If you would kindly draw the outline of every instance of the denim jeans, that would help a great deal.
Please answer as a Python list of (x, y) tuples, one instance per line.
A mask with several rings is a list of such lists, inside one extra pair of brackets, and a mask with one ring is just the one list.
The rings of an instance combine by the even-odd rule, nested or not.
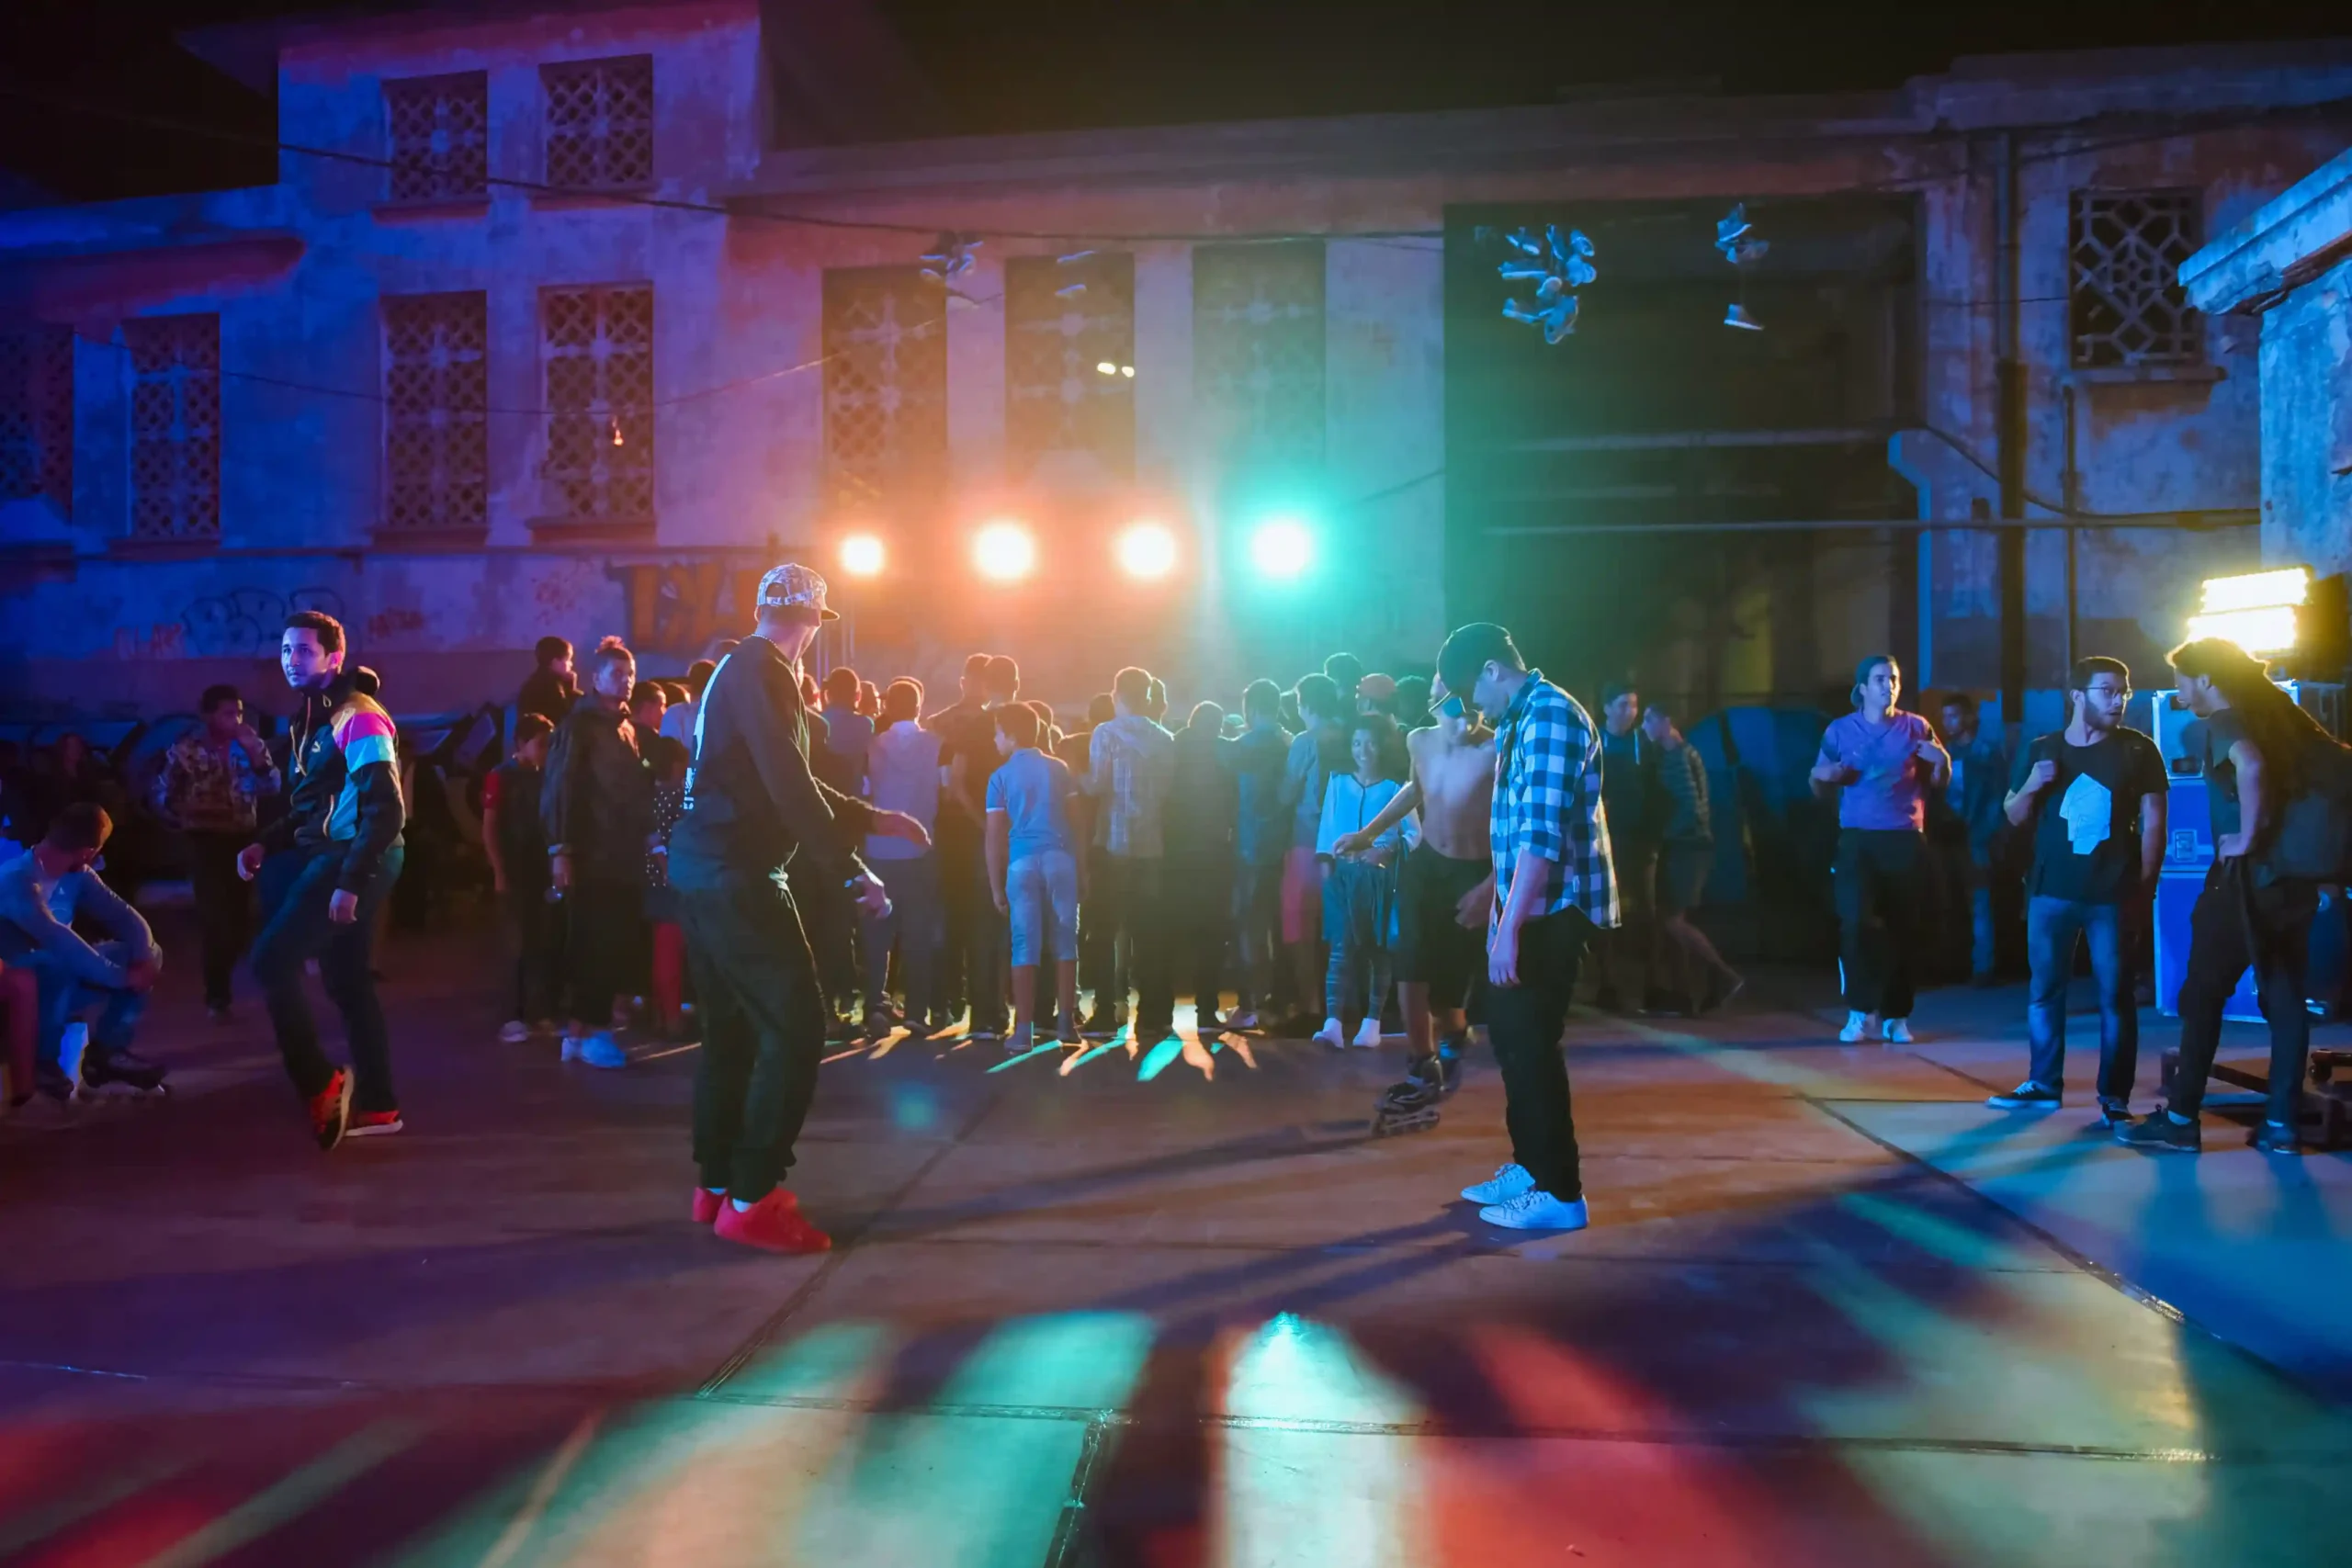
[(2031, 976), (2028, 1014), (2031, 1081), (2053, 1090), (2064, 1090), (2066, 999), (2078, 937), (2087, 941), (2097, 987), (2100, 1019), (2100, 1065), (2097, 1090), (2101, 1102), (2121, 1107), (2130, 1100), (2136, 1070), (2137, 1021), (2133, 979), (2119, 906), (2034, 896), (2028, 908), (2028, 944)]
[(2290, 1126), (2296, 1125), (2309, 1051), (2310, 1018), (2305, 1007), (2310, 931), (2317, 903), (2315, 886), (2302, 882), (2253, 887), (2244, 861), (2228, 861), (2214, 866), (2191, 912), (2189, 953), (2177, 1003), (2181, 1022), (2179, 1052), (2170, 1096), (2170, 1110), (2183, 1117), (2198, 1116), (2220, 1041), (2222, 1014), (2228, 998), (2249, 965), (2254, 969), (2258, 997), (2271, 1041), (2268, 1120)]
[[(97, 1016), (91, 1029), (90, 1050), (102, 1055), (128, 1048), (148, 1001), (147, 993), (98, 986), (84, 980), (47, 956), (35, 954), (12, 961), (16, 966), (32, 972), (38, 989), (37, 1059), (44, 1066), (59, 1065), (62, 1032), (67, 1025), (96, 1010)], [(96, 944), (97, 951), (111, 961), (128, 964), (136, 956), (119, 942), (107, 941)]]
[(331, 922), (329, 909), (343, 859), (343, 850), (283, 852), (266, 859), (258, 879), (265, 922), (252, 950), (251, 968), (265, 995), (288, 1076), (306, 1100), (324, 1090), (335, 1071), (320, 1047), (317, 1027), (304, 987), (306, 959), (319, 958), (322, 984), (345, 1021), (355, 1082), (354, 1105), (363, 1112), (398, 1110), (391, 1077), (388, 1032), (371, 965), (376, 911), (399, 878), (404, 857), (403, 846), (394, 843), (358, 897), (356, 919), (346, 925)]

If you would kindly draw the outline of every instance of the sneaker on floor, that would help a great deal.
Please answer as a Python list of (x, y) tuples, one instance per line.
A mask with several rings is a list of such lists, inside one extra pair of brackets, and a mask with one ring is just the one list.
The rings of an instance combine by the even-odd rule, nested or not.
[(2175, 1121), (2167, 1110), (2160, 1109), (2133, 1125), (2119, 1129), (2116, 1134), (2117, 1141), (2128, 1146), (2159, 1152), (2197, 1153), (2201, 1151), (2201, 1131), (2199, 1122), (2193, 1119), (2185, 1124)]
[(1869, 1014), (1859, 1011), (1849, 1010), (1846, 1023), (1840, 1031), (1838, 1037), (1840, 1042), (1849, 1043), (1861, 1042), (1868, 1037), (1871, 1021)]
[(2136, 1119), (2129, 1111), (2127, 1105), (2101, 1100), (2097, 1119), (2086, 1126), (2086, 1131), (2112, 1133), (2133, 1124)]
[(626, 1051), (611, 1032), (600, 1031), (583, 1037), (565, 1037), (562, 1058), (567, 1062), (577, 1061), (591, 1066), (605, 1069), (626, 1068), (628, 1060)]
[(1585, 1198), (1564, 1201), (1543, 1190), (1532, 1188), (1517, 1197), (1482, 1208), (1478, 1217), (1486, 1223), (1505, 1228), (1566, 1232), (1585, 1229), (1589, 1223), (1589, 1209)]
[(778, 1187), (748, 1209), (739, 1208), (731, 1200), (722, 1204), (713, 1226), (715, 1235), (729, 1241), (763, 1250), (784, 1254), (809, 1254), (830, 1250), (831, 1239), (801, 1215), (792, 1194)]
[(705, 1225), (714, 1224), (727, 1202), (727, 1193), (723, 1189), (716, 1191), (697, 1186), (694, 1190), (692, 1204), (692, 1217), (695, 1224)]
[(110, 1052), (90, 1050), (83, 1062), (82, 1081), (87, 1088), (96, 1089), (109, 1085), (119, 1085), (142, 1092), (155, 1092), (164, 1087), (166, 1070), (164, 1066), (141, 1058), (127, 1049)]
[(1352, 1042), (1356, 1048), (1375, 1049), (1381, 1045), (1383, 1037), (1380, 1020), (1375, 1017), (1368, 1017), (1363, 1022)]
[(1080, 1046), (1086, 1042), (1073, 1013), (1065, 1013), (1059, 1021), (1056, 1037), (1059, 1043), (1068, 1046)]
[(1224, 1021), (1225, 1029), (1234, 1032), (1253, 1032), (1261, 1029), (1261, 1021), (1255, 1010), (1244, 1009), (1227, 1017)]
[(1908, 1045), (1915, 1042), (1906, 1017), (1885, 1020), (1883, 1026), (1882, 1037), (1885, 1043)]
[(1025, 1055), (1035, 1049), (1035, 1027), (1017, 1025), (1004, 1034), (1004, 1051), (1008, 1057)]
[(1230, 1025), (1213, 1010), (1196, 1010), (1195, 1018), (1196, 1033), (1203, 1039), (1207, 1039), (1224, 1032)]
[(394, 1134), (403, 1131), (404, 1123), (399, 1110), (386, 1111), (355, 1111), (350, 1115), (345, 1135), (347, 1139)]
[(1467, 1201), (1484, 1206), (1507, 1202), (1534, 1189), (1533, 1178), (1524, 1168), (1515, 1163), (1507, 1163), (1498, 1168), (1490, 1179), (1462, 1189), (1461, 1197)]
[(1344, 1049), (1348, 1043), (1342, 1026), (1337, 1018), (1329, 1018), (1312, 1037), (1313, 1042), (1325, 1044), (1334, 1049)]
[(530, 1025), (519, 1019), (509, 1021), (501, 1027), (498, 1032), (498, 1039), (503, 1043), (514, 1044), (527, 1043), (531, 1037)]
[(348, 1125), (354, 1081), (348, 1069), (337, 1068), (332, 1076), (329, 1084), (309, 1100), (309, 1112), (318, 1145), (322, 1152), (333, 1150), (344, 1138)]
[(1991, 1095), (1984, 1102), (1987, 1108), (2001, 1110), (2053, 1110), (2059, 1108), (2063, 1101), (2059, 1091), (2028, 1079), (2010, 1091)]
[(2278, 1155), (2301, 1156), (2304, 1150), (2297, 1128), (2278, 1122), (2266, 1120), (2249, 1138), (2249, 1146), (2258, 1151)]

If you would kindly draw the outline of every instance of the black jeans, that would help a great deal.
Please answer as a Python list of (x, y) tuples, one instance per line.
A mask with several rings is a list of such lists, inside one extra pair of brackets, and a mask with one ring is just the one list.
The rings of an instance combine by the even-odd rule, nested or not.
[(344, 1020), (355, 1079), (354, 1104), (362, 1111), (395, 1111), (399, 1107), (391, 1078), (388, 1032), (371, 966), (376, 912), (400, 876), (405, 850), (395, 843), (358, 897), (356, 918), (346, 925), (330, 921), (329, 908), (344, 858), (343, 852), (288, 851), (268, 857), (258, 874), (265, 923), (253, 947), (252, 970), (265, 993), (281, 1055), (292, 1082), (307, 1100), (326, 1089), (335, 1069), (321, 1050), (317, 1028), (304, 987), (306, 960), (317, 957), (324, 988)]
[(1582, 1196), (1578, 1152), (1574, 1130), (1569, 1083), (1561, 1041), (1584, 953), (1595, 930), (1581, 911), (1565, 910), (1529, 920), (1520, 931), (1517, 986), (1488, 987), (1485, 994), (1487, 1028), (1506, 1091), (1506, 1116), (1513, 1160), (1528, 1171), (1537, 1188), (1568, 1202)]
[(1174, 971), (1193, 991), (1197, 1014), (1204, 1019), (1219, 1010), (1227, 947), (1234, 930), (1233, 910), (1234, 867), (1230, 858), (1188, 856), (1165, 863), (1163, 885)]
[(594, 1032), (609, 1027), (616, 997), (636, 993), (650, 959), (650, 935), (643, 915), (644, 887), (634, 883), (576, 881), (563, 897), (566, 987), (570, 1015)]
[(2268, 1119), (2293, 1127), (2309, 1052), (2310, 1021), (2305, 1004), (2310, 929), (2317, 903), (2315, 887), (2301, 882), (2251, 888), (2243, 861), (2217, 863), (2191, 911), (2189, 952), (2178, 1000), (2181, 1026), (2178, 1058), (2170, 1093), (2170, 1110), (2185, 1118), (2198, 1115), (2220, 1039), (2223, 1009), (2241, 975), (2251, 964), (2271, 1043)]
[(1840, 924), (1842, 981), (1846, 1004), (1850, 1010), (1876, 1014), (1883, 1019), (1907, 1019), (1913, 1009), (1919, 909), (1924, 894), (1922, 833), (1912, 829), (1844, 829), (1840, 831), (1834, 871), (1835, 903)]
[(192, 829), (186, 835), (190, 853), (193, 904), (199, 925), (200, 968), (206, 1006), (224, 1009), (231, 1000), (232, 968), (243, 955), (250, 935), (253, 890), (237, 874), (236, 861), (243, 849), (253, 840), (251, 834)]
[[(1086, 907), (1082, 945), (1094, 954), (1091, 964), (1097, 976), (1096, 1008), (1125, 1003), (1129, 976), (1118, 968), (1118, 949), (1123, 938), (1131, 955), (1132, 977), (1138, 999), (1135, 1019), (1136, 1037), (1161, 1038), (1173, 1021), (1173, 982), (1165, 904), (1164, 863), (1159, 859), (1104, 854), (1097, 861)], [(1109, 989), (1102, 988), (1102, 977), (1110, 978)]]
[(501, 915), (514, 964), (515, 996), (514, 1018), (528, 1023), (555, 1019), (560, 1000), (558, 994), (561, 949), (559, 940), (558, 907), (550, 903), (545, 886), (516, 885), (499, 896)]
[(782, 1181), (793, 1164), (793, 1148), (808, 1111), (826, 1044), (826, 1006), (809, 946), (791, 897), (763, 874), (729, 875), (717, 888), (677, 893), (705, 1031), (695, 1089), (695, 1155), (704, 1187), (728, 1190), (734, 1199), (754, 1203)]

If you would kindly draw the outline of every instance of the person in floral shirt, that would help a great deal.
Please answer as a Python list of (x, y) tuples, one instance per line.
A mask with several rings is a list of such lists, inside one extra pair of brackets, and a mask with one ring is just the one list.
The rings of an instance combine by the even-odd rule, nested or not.
[(170, 747), (154, 783), (154, 804), (164, 820), (185, 831), (190, 852), (193, 897), (201, 930), (201, 968), (208, 1011), (217, 1022), (229, 1017), (232, 974), (248, 942), (251, 891), (235, 869), (238, 855), (254, 838), (258, 800), (280, 791), (280, 772), (257, 733), (247, 724), (240, 693), (230, 684), (207, 687), (200, 701), (201, 725)]

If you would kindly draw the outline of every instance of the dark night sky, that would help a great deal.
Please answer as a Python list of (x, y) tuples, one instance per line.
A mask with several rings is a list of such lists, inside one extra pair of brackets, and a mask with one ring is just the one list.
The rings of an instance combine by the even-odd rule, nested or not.
[[(2352, 29), (2341, 1), (2240, 0), (2227, 6), (2092, 4), (2083, 0), (1978, 0), (1975, 4), (1865, 7), (1854, 4), (1649, 0), (1630, 4), (1476, 0), (875, 0), (944, 99), (954, 129), (980, 131), (1546, 102), (1566, 88), (1600, 84), (1713, 81), (1727, 91), (1795, 91), (1892, 85), (1965, 53), (2322, 36)], [(266, 136), (274, 124), (270, 107), (176, 50), (172, 30), (192, 24), (336, 8), (281, 0), (18, 0), (0, 4), (0, 83)], [(267, 153), (0, 97), (0, 166), (64, 196), (88, 198), (268, 181), (274, 169)]]

